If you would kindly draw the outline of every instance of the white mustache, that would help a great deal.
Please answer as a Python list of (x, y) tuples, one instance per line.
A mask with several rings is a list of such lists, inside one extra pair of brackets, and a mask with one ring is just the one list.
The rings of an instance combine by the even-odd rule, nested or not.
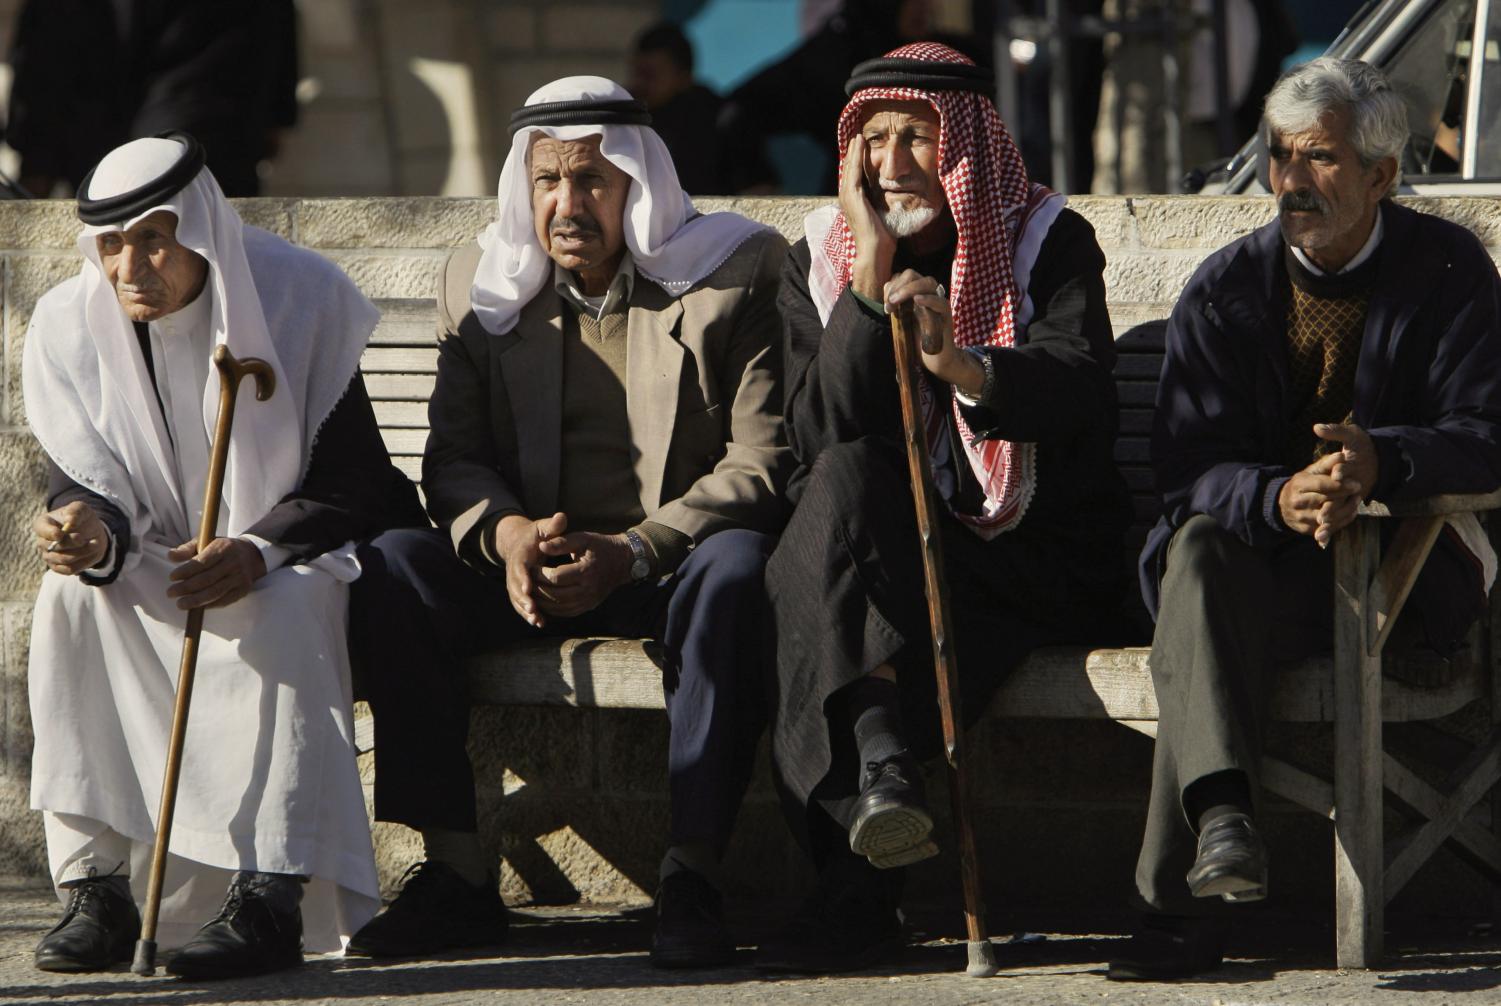
[(895, 180), (889, 180), (882, 178), (877, 179), (879, 188), (884, 191), (893, 191), (908, 190), (915, 187), (915, 179), (908, 177), (903, 177)]

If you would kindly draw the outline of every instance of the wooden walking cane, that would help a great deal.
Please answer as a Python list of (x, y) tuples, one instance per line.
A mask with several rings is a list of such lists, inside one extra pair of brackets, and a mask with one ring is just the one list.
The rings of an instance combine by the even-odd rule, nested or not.
[(967, 782), (959, 745), (962, 726), (956, 657), (953, 649), (938, 523), (940, 505), (934, 489), (924, 422), (919, 402), (916, 381), (920, 379), (915, 343), (918, 331), (913, 304), (909, 301), (898, 305), (892, 316), (892, 331), (909, 471), (923, 553), (923, 564), (952, 811), (958, 842), (968, 941), (967, 974), (973, 977), (992, 977), (999, 969), (985, 928), (977, 850), (968, 810)]
[[(156, 934), (160, 901), (174, 812), (188, 715), (204, 611), (195, 607), (188, 614), (179, 672), (174, 711), (140, 937), (136, 944), (131, 971), (139, 975), (155, 974)], [(267, 362), (253, 357), (238, 361), (223, 344), (215, 349), (212, 360), (219, 373), (221, 392), (201, 519), (197, 539), (198, 553), (204, 552), (215, 537), (235, 404), (240, 383), (247, 376), (255, 377), (257, 401), (267, 401), (275, 391), (275, 374)]]

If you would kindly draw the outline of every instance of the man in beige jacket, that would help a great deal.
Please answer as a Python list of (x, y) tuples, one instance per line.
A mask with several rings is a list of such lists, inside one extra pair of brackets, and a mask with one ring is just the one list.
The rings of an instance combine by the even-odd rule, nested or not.
[(777, 284), (787, 243), (773, 231), (733, 214), (696, 214), (642, 105), (603, 77), (573, 77), (545, 86), (512, 116), (513, 144), (499, 184), (499, 216), (475, 246), (453, 254), (438, 284), (440, 357), (422, 478), (428, 508), (440, 530), (389, 532), (366, 547), (351, 616), (356, 661), (376, 722), (375, 816), (420, 829), (427, 853), (390, 907), (353, 938), (350, 951), (375, 956), (413, 955), (503, 940), (506, 925), (492, 866), (478, 843), (462, 669), (466, 654), (540, 635), (642, 635), (662, 643), (670, 734), (671, 837), (662, 868), (652, 960), (666, 968), (725, 964), (733, 952), (714, 875), (743, 794), (762, 721), (760, 686), (764, 564), (785, 515), (780, 493), (790, 460), (783, 432)]

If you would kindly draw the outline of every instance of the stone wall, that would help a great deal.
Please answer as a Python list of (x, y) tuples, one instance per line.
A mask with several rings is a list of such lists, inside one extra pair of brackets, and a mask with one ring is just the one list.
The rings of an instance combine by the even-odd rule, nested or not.
[[(649, 896), (666, 831), (666, 722), (661, 713), (559, 709), (482, 709), (475, 711), (473, 738), (485, 839), (504, 861), (503, 882), (507, 899), (636, 901)], [(993, 905), (1054, 908), (1126, 902), (1141, 830), (1151, 752), (1151, 742), (1113, 723), (1052, 721), (985, 723), (972, 738), (981, 841)], [(21, 350), (30, 312), (41, 292), (77, 269), (71, 203), (0, 203), (0, 292), (3, 296), (4, 380), (0, 384), (0, 862), (0, 871), (42, 877), (46, 871), (39, 816), (27, 810), (31, 731), (24, 684), (30, 604), (41, 572), (26, 528), (43, 500), (41, 457), (26, 429), (19, 385)], [(450, 249), (469, 240), (493, 215), (489, 199), (260, 199), (239, 204), (245, 218), (332, 258), (374, 299), (431, 298), (436, 270)], [(1106, 277), (1117, 332), (1162, 317), (1204, 254), (1270, 220), (1272, 204), (1263, 198), (1100, 198), (1071, 201), (1094, 225), (1109, 262)], [(788, 891), (807, 874), (785, 831), (763, 764), (728, 859), (731, 891), (739, 896)], [(1273, 803), (1270, 826), (1279, 869), (1278, 897), (1325, 910), (1332, 891), (1329, 822)], [(1401, 897), (1407, 907), (1482, 912), (1486, 890), (1457, 861), (1442, 854)], [(1494, 252), (1501, 251), (1501, 202), (1465, 199), (1413, 202), (1473, 228)], [(738, 209), (798, 238), (803, 214), (819, 200), (702, 200), (702, 209)], [(383, 877), (389, 883), (419, 853), (413, 835), (383, 826), (376, 831)], [(952, 860), (947, 856), (914, 870), (913, 891), (957, 891)], [(1327, 731), (1288, 732), (1301, 749), (1315, 756), (1328, 745)], [(930, 778), (935, 805), (943, 805), (941, 776)]]

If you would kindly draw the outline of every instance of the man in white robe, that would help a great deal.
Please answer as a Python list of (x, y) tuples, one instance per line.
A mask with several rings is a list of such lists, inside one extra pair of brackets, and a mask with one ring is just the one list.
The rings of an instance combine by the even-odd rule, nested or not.
[[(43, 812), (52, 877), (68, 907), (36, 949), (36, 965), (45, 970), (87, 972), (129, 959), (140, 921), (131, 895), (142, 896), (156, 823), (187, 609), (206, 608), (157, 936), (173, 974), (203, 978), (258, 973), (301, 963), (303, 950), (335, 951), (379, 906), (375, 867), (354, 753), (346, 633), (347, 584), (359, 574), (352, 543), (384, 529), (424, 521), (412, 485), (389, 463), (357, 365), (379, 313), (327, 260), (241, 222), (206, 169), (198, 142), (181, 133), (130, 142), (105, 157), (80, 189), (82, 270), (39, 301), (26, 340), (23, 375), (28, 421), (50, 460), (49, 505), (33, 524), (48, 571), (35, 607), (28, 678), (35, 735), (31, 806)], [(220, 383), (210, 355), (217, 346), (270, 363), (276, 391), (266, 403), (239, 396), (215, 541), (196, 553)]]

